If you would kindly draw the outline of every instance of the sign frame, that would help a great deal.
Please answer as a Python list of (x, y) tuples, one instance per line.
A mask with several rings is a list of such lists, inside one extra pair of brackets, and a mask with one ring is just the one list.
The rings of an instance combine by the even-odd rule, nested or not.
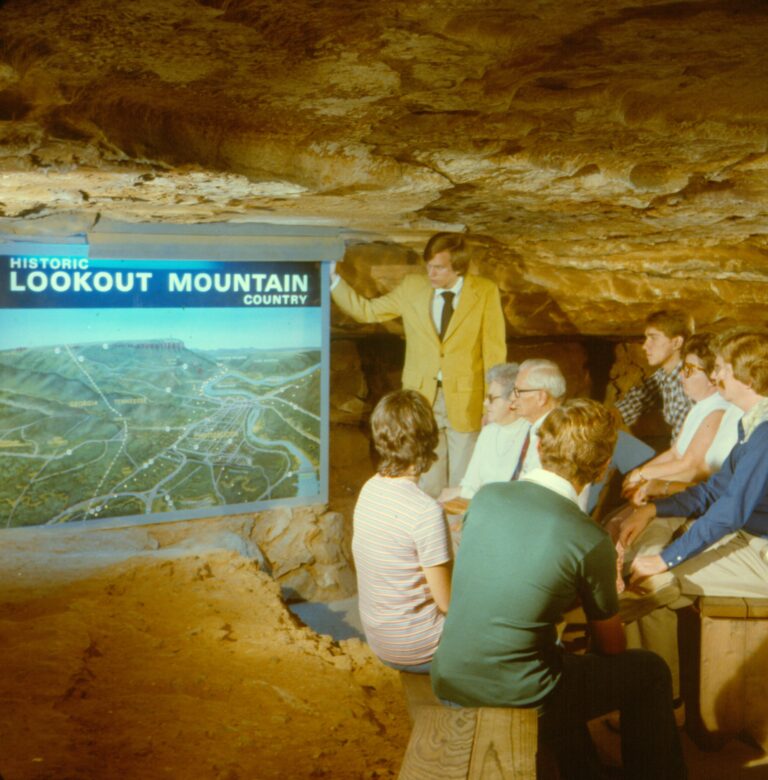
[[(285, 339), (287, 317), (303, 311), (307, 321), (296, 332), (308, 332), (319, 321), (319, 383), (311, 370), (303, 398), (313, 397), (319, 384), (319, 421), (316, 429), (308, 410), (288, 392), (270, 390), (258, 401), (255, 388), (264, 387), (269, 378), (242, 380), (240, 407), (252, 400), (258, 419), (278, 413), (269, 410), (270, 403), (283, 408), (284, 431), (304, 427), (319, 439), (316, 475), (317, 489), (309, 495), (278, 497), (176, 508), (171, 497), (167, 510), (105, 517), (94, 511), (84, 517), (51, 524), (50, 520), (6, 526), (0, 515), (0, 528), (45, 527), (114, 527), (170, 522), (251, 513), (286, 506), (328, 504), (330, 336), (330, 304), (328, 264), (343, 258), (344, 244), (337, 227), (263, 223), (199, 225), (129, 224), (103, 220), (88, 234), (60, 238), (0, 236), (0, 256), (32, 259), (64, 257), (80, 261), (65, 269), (61, 263), (30, 267), (18, 262), (12, 291), (9, 265), (0, 268), (0, 317), (13, 309), (26, 312), (45, 308), (45, 296), (64, 305), (53, 309), (58, 312), (123, 311), (130, 319), (138, 309), (144, 316), (163, 309), (173, 312), (176, 301), (187, 318), (208, 308), (217, 314), (229, 309), (233, 322), (252, 320), (273, 321)], [(287, 350), (276, 350), (272, 362), (283, 360), (292, 365)], [(315, 268), (315, 281), (302, 279), (301, 270)], [(112, 402), (112, 408), (119, 417), (120, 406)], [(306, 474), (309, 458), (301, 462)], [(243, 358), (239, 365), (254, 363)], [(116, 273), (123, 272), (118, 286)], [(169, 292), (171, 278), (175, 287)]]

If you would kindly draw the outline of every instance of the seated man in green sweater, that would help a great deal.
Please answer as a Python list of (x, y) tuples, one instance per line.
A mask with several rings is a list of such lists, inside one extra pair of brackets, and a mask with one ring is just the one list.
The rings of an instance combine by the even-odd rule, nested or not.
[[(599, 778), (601, 772), (586, 724), (588, 720), (616, 709), (621, 713), (624, 777), (639, 780), (675, 780), (687, 776), (673, 715), (670, 674), (662, 659), (648, 651), (626, 650), (615, 585), (616, 555), (608, 535), (577, 507), (576, 499), (583, 486), (598, 479), (610, 460), (617, 434), (611, 414), (595, 400), (575, 399), (550, 412), (539, 431), (540, 466), (518, 481), (483, 486), (470, 505), (454, 570), (452, 600), (432, 669), (433, 688), (440, 698), (465, 706), (535, 707), (540, 713), (540, 738), (554, 749), (563, 779)], [(585, 655), (567, 655), (558, 642), (556, 624), (578, 598), (589, 621), (592, 649)]]

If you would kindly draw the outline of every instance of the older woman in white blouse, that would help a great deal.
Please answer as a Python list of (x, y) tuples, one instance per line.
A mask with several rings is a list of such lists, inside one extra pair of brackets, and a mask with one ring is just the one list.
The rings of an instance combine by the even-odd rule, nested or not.
[(513, 407), (515, 385), (519, 367), (517, 363), (504, 363), (493, 366), (486, 375), (488, 393), (484, 402), (485, 424), (479, 435), (469, 464), (459, 486), (445, 488), (437, 499), (450, 511), (454, 509), (461, 511), (466, 508), (467, 503), (482, 486), (490, 482), (509, 481), (517, 465), (530, 425), (528, 421), (519, 417)]

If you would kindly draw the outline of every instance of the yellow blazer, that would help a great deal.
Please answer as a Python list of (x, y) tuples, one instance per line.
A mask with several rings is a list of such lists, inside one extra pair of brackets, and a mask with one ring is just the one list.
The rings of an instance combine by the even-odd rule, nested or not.
[(505, 325), (498, 289), (494, 283), (484, 278), (470, 275), (465, 276), (457, 307), (452, 316), (445, 338), (442, 344), (431, 316), (431, 307), (434, 290), (426, 275), (410, 274), (390, 293), (374, 299), (368, 299), (360, 295), (341, 278), (332, 291), (333, 301), (351, 317), (361, 322), (380, 322), (401, 317), (404, 325), (406, 344), (405, 362), (402, 377), (403, 387), (417, 390), (433, 403), (436, 396), (438, 371), (442, 371), (442, 382), (448, 417), (451, 427), (460, 433), (480, 430), (485, 392), (485, 375), (492, 366), (507, 360)]

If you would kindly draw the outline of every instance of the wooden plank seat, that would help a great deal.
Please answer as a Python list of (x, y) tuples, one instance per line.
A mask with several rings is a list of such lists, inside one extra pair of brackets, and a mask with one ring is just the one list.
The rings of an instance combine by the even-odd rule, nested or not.
[(706, 747), (719, 747), (731, 736), (746, 735), (768, 753), (768, 599), (708, 597), (700, 597), (696, 604), (700, 619), (699, 715), (703, 732), (699, 741)]
[(399, 776), (400, 780), (517, 780), (533, 780), (536, 776), (538, 723), (536, 711), (531, 709), (501, 708), (470, 708), (445, 706), (433, 695), (429, 676), (401, 672), (400, 675), (413, 728)]

